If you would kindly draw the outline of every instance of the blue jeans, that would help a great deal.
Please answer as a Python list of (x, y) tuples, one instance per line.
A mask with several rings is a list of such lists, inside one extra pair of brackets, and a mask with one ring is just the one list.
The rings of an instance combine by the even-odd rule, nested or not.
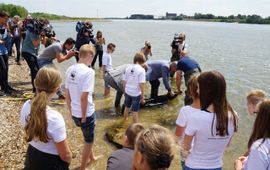
[[(11, 41), (11, 49), (9, 50), (12, 50), (12, 47), (14, 43), (15, 43), (17, 54), (16, 58), (16, 62), (19, 62), (20, 60), (20, 46), (21, 40), (20, 42), (20, 37), (13, 37)], [(8, 52), (11, 54), (12, 51)]]
[(140, 101), (141, 95), (137, 96), (131, 96), (125, 93), (125, 99), (124, 104), (125, 102), (125, 107), (126, 107), (130, 108), (131, 106), (131, 111), (134, 112), (138, 112), (140, 105)]
[(38, 60), (37, 60), (39, 68), (41, 68), (47, 65), (49, 65), (53, 63), (52, 60), (42, 59), (43, 58), (38, 58)]

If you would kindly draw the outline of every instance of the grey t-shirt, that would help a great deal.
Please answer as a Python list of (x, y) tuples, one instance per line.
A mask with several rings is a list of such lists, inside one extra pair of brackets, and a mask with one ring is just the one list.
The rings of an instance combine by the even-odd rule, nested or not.
[(39, 54), (38, 59), (50, 61), (54, 60), (57, 56), (58, 55), (62, 52), (63, 49), (61, 44), (59, 43), (55, 43), (51, 45), (44, 49), (40, 55)]
[(110, 157), (108, 158), (107, 165), (107, 170), (131, 170), (132, 168), (132, 162), (134, 151), (133, 149), (127, 148), (122, 148), (122, 149), (114, 151)]

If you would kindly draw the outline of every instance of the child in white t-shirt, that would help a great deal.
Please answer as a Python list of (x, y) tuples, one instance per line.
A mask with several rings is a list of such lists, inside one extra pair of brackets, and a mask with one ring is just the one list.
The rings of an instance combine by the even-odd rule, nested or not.
[(66, 101), (73, 120), (76, 125), (81, 128), (84, 139), (84, 146), (82, 154), (81, 164), (80, 169), (83, 170), (85, 169), (88, 162), (95, 162), (97, 158), (94, 156), (93, 149), (93, 145), (95, 133), (96, 119), (95, 109), (92, 96), (94, 89), (94, 81), (95, 73), (93, 69), (88, 67), (90, 65), (95, 54), (95, 50), (93, 46), (88, 44), (84, 44), (86, 45), (81, 46), (79, 56), (79, 62), (69, 67), (66, 74), (66, 81), (65, 85), (66, 87)]
[(144, 102), (144, 93), (145, 73), (146, 75), (145, 70), (141, 65), (145, 63), (145, 58), (143, 53), (136, 53), (134, 57), (134, 64), (133, 64), (126, 68), (126, 70), (124, 74), (123, 75), (123, 87), (125, 94), (125, 101), (124, 120), (126, 121), (128, 117), (128, 114), (131, 109), (133, 116), (133, 122), (136, 123), (138, 122), (138, 111), (140, 106), (141, 105), (139, 104)]
[(107, 46), (107, 51), (103, 54), (102, 61), (102, 70), (104, 82), (104, 96), (108, 96), (110, 94), (110, 90), (109, 81), (108, 78), (107, 80), (105, 74), (108, 74), (109, 71), (113, 70), (112, 64), (112, 60), (111, 55), (114, 51), (116, 46), (114, 45), (116, 44), (110, 43)]
[[(192, 103), (193, 104), (184, 106), (180, 109), (176, 122), (176, 126), (175, 135), (176, 135), (178, 139), (178, 143), (181, 144), (183, 138), (184, 132), (190, 118), (191, 114), (196, 114), (196, 112), (200, 111), (200, 102), (199, 95), (197, 91), (198, 90), (198, 86), (197, 77), (199, 75), (195, 75), (191, 77), (187, 83), (187, 93), (192, 99)], [(184, 164), (184, 159), (182, 159), (181, 161), (182, 167)]]
[(232, 108), (227, 100), (226, 93), (226, 83), (225, 79), (223, 75), (217, 71), (207, 71), (200, 74), (197, 79), (198, 83), (198, 91), (200, 98), (200, 103), (201, 109), (193, 114), (191, 114), (186, 127), (185, 131), (185, 135), (182, 146), (183, 148), (182, 152), (184, 156), (185, 160), (185, 169), (197, 169), (222, 170), (222, 158), (223, 154), (231, 139), (233, 135), (237, 130), (237, 114)]
[(52, 68), (44, 67), (38, 71), (37, 75), (34, 82), (37, 92), (33, 99), (25, 102), (22, 108), (21, 112), (20, 121), (25, 131), (26, 140), (29, 144), (26, 154), (25, 165), (24, 169), (45, 169), (56, 170), (60, 169), (67, 170), (72, 158), (70, 149), (69, 148), (67, 140), (65, 123), (62, 115), (48, 106), (49, 101), (59, 88), (62, 80), (59, 72)]

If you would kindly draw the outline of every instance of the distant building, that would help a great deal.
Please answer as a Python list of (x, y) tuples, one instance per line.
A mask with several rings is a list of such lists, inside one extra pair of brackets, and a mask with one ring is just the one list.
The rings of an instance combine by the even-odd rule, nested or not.
[(152, 15), (136, 14), (132, 14), (129, 18), (130, 19), (154, 19), (154, 16)]
[(170, 13), (166, 12), (166, 19), (173, 19), (177, 17), (177, 14), (175, 13)]

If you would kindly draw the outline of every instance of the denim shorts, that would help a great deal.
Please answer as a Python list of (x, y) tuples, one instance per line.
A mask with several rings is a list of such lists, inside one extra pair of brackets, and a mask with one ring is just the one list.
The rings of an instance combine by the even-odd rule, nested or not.
[(138, 112), (138, 111), (140, 107), (140, 103), (141, 95), (137, 96), (134, 97), (129, 95), (125, 93), (125, 99), (124, 103), (126, 107), (131, 108), (131, 111), (134, 112)]
[(93, 143), (95, 134), (96, 118), (96, 113), (94, 112), (91, 116), (86, 118), (86, 122), (85, 123), (81, 123), (81, 119), (83, 118), (79, 118), (72, 116), (72, 118), (74, 121), (76, 125), (77, 126), (81, 128), (84, 138), (84, 141), (87, 143)]

